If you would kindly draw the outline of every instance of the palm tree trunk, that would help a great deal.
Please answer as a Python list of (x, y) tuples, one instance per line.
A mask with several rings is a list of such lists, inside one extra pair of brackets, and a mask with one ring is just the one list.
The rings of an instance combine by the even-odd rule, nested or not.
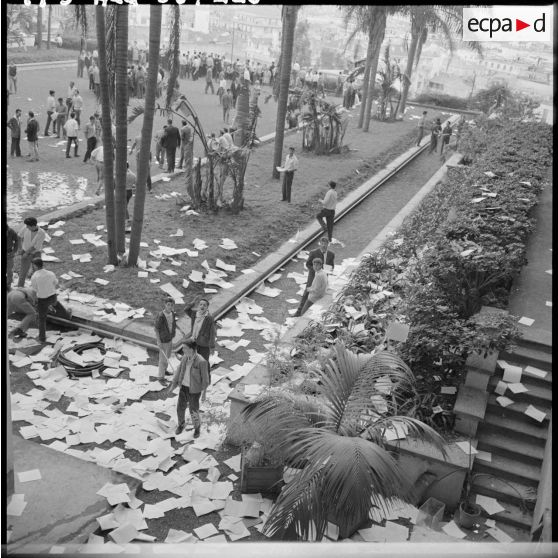
[(399, 107), (399, 112), (403, 118), (411, 80), (412, 70), (420, 33), (420, 29), (414, 28), (412, 31), (412, 37), (409, 49), (405, 73), (406, 78), (403, 78), (401, 101)]
[(386, 19), (387, 19), (385, 10), (381, 10), (378, 14), (378, 18), (374, 20), (372, 33), (373, 39), (373, 52), (369, 85), (369, 92), (366, 103), (365, 114), (365, 119), (363, 127), (363, 131), (368, 132), (370, 123), (373, 95), (381, 46), (385, 35), (386, 23)]
[(115, 237), (114, 198), (114, 173), (112, 139), (112, 129), (109, 93), (109, 82), (106, 68), (105, 21), (105, 12), (102, 5), (96, 5), (96, 19), (100, 77), (100, 95), (102, 107), (102, 131), (104, 167), (105, 205), (107, 235), (108, 263), (114, 265), (118, 265)]
[[(157, 77), (159, 60), (162, 13), (161, 7), (151, 5), (150, 10), (149, 51), (148, 70), (142, 130), (142, 135), (137, 172), (137, 180), (133, 214), (133, 218), (129, 250), (128, 265), (136, 265), (139, 253), (143, 223), (146, 185), (149, 167), (150, 152), (154, 118), (157, 87)], [(191, 169), (191, 161), (186, 161), (186, 169)]]
[(370, 27), (365, 67), (364, 75), (363, 79), (362, 96), (359, 117), (357, 128), (362, 128), (364, 120), (365, 111), (366, 103), (368, 97), (369, 89), (370, 74), (372, 63), (373, 51), (374, 43), (372, 33), (372, 27)]
[(48, 10), (47, 31), (47, 50), (51, 49), (50, 48), (51, 36), (51, 30), (52, 10), (52, 6), (50, 3), (48, 6)]
[(122, 255), (125, 251), (126, 192), (127, 156), (127, 60), (128, 38), (128, 4), (115, 6), (116, 15), (115, 52), (115, 107), (116, 139), (115, 162), (115, 218), (117, 252)]
[(37, 33), (36, 38), (37, 48), (40, 50), (42, 47), (42, 20), (43, 10), (41, 6), (37, 6)]
[(277, 110), (276, 127), (274, 154), (272, 177), (278, 179), (279, 173), (276, 167), (281, 165), (287, 105), (288, 100), (294, 39), (294, 34), (296, 25), (298, 6), (288, 5), (283, 7), (284, 12), (283, 21), (283, 36), (284, 34), (283, 50), (281, 58), (282, 68), (281, 66), (280, 85)]
[(180, 5), (176, 5), (172, 7), (171, 18), (171, 25), (169, 43), (169, 51), (168, 55), (169, 63), (169, 78), (167, 84), (166, 108), (171, 106), (176, 83), (178, 78), (180, 66), (180, 30), (181, 26), (180, 19)]

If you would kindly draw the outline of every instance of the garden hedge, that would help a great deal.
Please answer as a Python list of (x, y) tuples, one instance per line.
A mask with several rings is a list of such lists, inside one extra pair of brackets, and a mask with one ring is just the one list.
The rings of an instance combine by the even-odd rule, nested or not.
[[(511, 285), (526, 262), (525, 243), (535, 224), (531, 212), (550, 173), (552, 158), (552, 127), (545, 124), (482, 119), (465, 130), (461, 148), (471, 165), (448, 169), (447, 179), (436, 186), (412, 215), (407, 218), (398, 231), (378, 252), (365, 256), (322, 324), (312, 323), (297, 341), (299, 350), (307, 359), (312, 347), (327, 345), (335, 337), (340, 337), (355, 351), (369, 352), (382, 341), (387, 325), (395, 320), (408, 324), (410, 328), (407, 342), (396, 344), (396, 350), (420, 379), (424, 404), (417, 414), (421, 420), (438, 424), (450, 415), (451, 398), (437, 395), (442, 385), (459, 385), (464, 369), (465, 360), (472, 351), (504, 350), (518, 335), (516, 318), (504, 315), (476, 314), (483, 304), (506, 309)], [(334, 328), (327, 324), (342, 324)]]

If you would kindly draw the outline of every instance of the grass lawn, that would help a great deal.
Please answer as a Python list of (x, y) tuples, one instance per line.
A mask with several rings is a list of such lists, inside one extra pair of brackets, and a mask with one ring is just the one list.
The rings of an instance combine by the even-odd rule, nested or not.
[(6, 51), (6, 56), (9, 63), (13, 61), (16, 65), (19, 64), (33, 63), (54, 61), (71, 60), (76, 60), (79, 54), (79, 50), (61, 48), (54, 46), (47, 50), (44, 44), (40, 50), (35, 47), (27, 47), (26, 52), (21, 48), (8, 48)]
[[(323, 157), (299, 153), (299, 169), (293, 185), (292, 205), (280, 202), (281, 182), (269, 179), (273, 148), (272, 144), (260, 147), (252, 156), (247, 174), (245, 197), (245, 210), (235, 216), (223, 211), (217, 214), (202, 214), (198, 216), (185, 216), (175, 198), (163, 200), (156, 198), (162, 193), (185, 192), (181, 177), (156, 185), (153, 195), (147, 195), (142, 239), (149, 247), (141, 249), (140, 257), (144, 260), (155, 260), (148, 252), (157, 248), (157, 243), (174, 248), (186, 247), (193, 251), (193, 239), (198, 238), (206, 241), (208, 248), (191, 258), (184, 254), (173, 258), (181, 265), (172, 265), (171, 259), (163, 260), (157, 272), (150, 272), (148, 278), (138, 278), (138, 268), (121, 267), (105, 274), (102, 269), (106, 262), (106, 247), (94, 247), (91, 243), (72, 245), (69, 240), (81, 238), (84, 233), (103, 234), (102, 239), (106, 241), (106, 233), (95, 229), (106, 222), (104, 208), (94, 210), (82, 216), (68, 221), (60, 228), (66, 232), (62, 237), (52, 237), (50, 245), (61, 262), (48, 263), (48, 267), (59, 276), (72, 271), (84, 276), (66, 281), (61, 279), (61, 286), (154, 311), (160, 308), (163, 293), (159, 285), (169, 282), (182, 292), (183, 279), (188, 277), (192, 270), (205, 271), (201, 264), (205, 260), (214, 268), (216, 257), (236, 267), (236, 273), (230, 273), (227, 280), (232, 280), (240, 271), (253, 265), (260, 257), (268, 254), (310, 222), (321, 205), (317, 202), (325, 195), (328, 179), (337, 180), (339, 197), (343, 197), (412, 145), (415, 135), (414, 122), (393, 124), (373, 122), (373, 132), (368, 134), (353, 128), (348, 132), (348, 144), (360, 148), (345, 154)], [(203, 292), (202, 284), (190, 283), (185, 296), (186, 301)], [(229, 251), (219, 247), (222, 238), (230, 238), (236, 242), (238, 249)], [(92, 263), (81, 263), (72, 260), (71, 254), (87, 253), (92, 255)], [(300, 136), (291, 136), (286, 145), (298, 145)], [(108, 280), (108, 285), (102, 286), (92, 282), (97, 278)], [(185, 234), (180, 237), (170, 237), (180, 228)], [(178, 275), (166, 276), (162, 270), (172, 270)], [(160, 283), (152, 284), (150, 279), (160, 279)], [(130, 202), (130, 212), (133, 205), (133, 198)]]

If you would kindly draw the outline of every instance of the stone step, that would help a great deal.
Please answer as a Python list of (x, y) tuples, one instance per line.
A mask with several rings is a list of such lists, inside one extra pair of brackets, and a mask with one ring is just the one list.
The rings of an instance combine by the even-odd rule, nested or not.
[(492, 474), (498, 478), (502, 478), (508, 480), (520, 482), (526, 485), (537, 487), (539, 483), (541, 470), (538, 466), (531, 464), (523, 463), (505, 456), (496, 454), (492, 454), (490, 462), (475, 458), (473, 472)]
[(500, 434), (482, 431), (478, 432), (478, 442), (477, 449), (489, 452), (494, 455), (498, 455), (511, 458), (523, 463), (535, 465), (541, 468), (544, 455), (544, 447), (528, 441), (522, 441), (504, 436)]
[(537, 328), (520, 326), (522, 334), (522, 337), (517, 341), (516, 345), (537, 349), (543, 352), (550, 354), (552, 353), (552, 332)]
[(517, 418), (511, 417), (502, 417), (490, 412), (485, 415), (484, 422), (479, 427), (479, 432), (486, 431), (516, 439), (529, 441), (544, 448), (547, 439), (548, 425), (548, 421), (543, 421), (542, 426), (538, 424), (533, 424)]
[[(552, 407), (552, 392), (550, 388), (537, 385), (530, 381), (530, 376), (523, 374), (521, 380), (522, 383), (528, 391), (514, 394), (510, 389), (507, 389), (504, 395), (514, 401), (521, 401), (531, 404), (536, 407), (540, 405), (544, 407)], [(503, 372), (498, 370), (490, 380), (488, 386), (488, 392), (493, 393), (498, 383), (503, 377)]]
[(473, 480), (472, 492), (495, 498), (504, 506), (510, 503), (517, 507), (525, 506), (527, 511), (532, 511), (535, 505), (537, 494), (536, 488), (518, 482), (499, 479), (485, 474), (476, 476)]
[[(523, 414), (530, 404), (522, 401), (516, 401), (507, 407), (502, 407), (496, 400), (497, 394), (490, 394), (488, 400), (487, 413), (492, 413), (497, 416), (502, 417), (511, 417), (517, 420), (525, 421), (527, 424), (547, 426), (551, 415), (552, 409), (550, 406), (540, 404), (534, 406), (539, 410), (546, 413), (545, 419), (540, 423), (534, 419)], [(513, 400), (510, 396), (509, 398)]]
[(512, 526), (527, 531), (527, 535), (530, 531), (533, 519), (533, 515), (531, 512), (522, 510), (520, 507), (508, 502), (500, 502), (506, 509), (499, 513), (489, 517), (497, 522), (497, 528), (499, 523)]
[[(505, 360), (511, 364), (515, 363), (520, 364), (523, 366), (530, 365), (548, 371), (552, 371), (552, 354), (534, 348), (517, 345), (512, 352), (505, 351), (500, 354), (500, 358)], [(548, 374), (546, 379), (550, 378)]]

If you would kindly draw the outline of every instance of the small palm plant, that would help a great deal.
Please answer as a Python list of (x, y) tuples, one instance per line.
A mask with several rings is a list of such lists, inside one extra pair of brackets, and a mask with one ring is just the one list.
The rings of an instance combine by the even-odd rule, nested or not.
[(243, 411), (242, 418), (257, 434), (258, 441), (273, 442), (273, 452), (282, 455), (284, 462), (298, 471), (282, 491), (272, 509), (264, 527), (264, 534), (280, 538), (292, 538), (296, 532), (301, 539), (322, 538), (327, 529), (329, 521), (338, 525), (342, 537), (349, 536), (366, 522), (373, 506), (387, 512), (396, 500), (408, 500), (412, 488), (404, 477), (396, 460), (385, 446), (385, 430), (405, 428), (408, 436), (432, 443), (444, 454), (444, 440), (432, 428), (406, 414), (417, 395), (415, 379), (411, 371), (398, 356), (388, 351), (382, 351), (372, 355), (355, 355), (338, 342), (334, 347), (334, 357), (318, 375), (321, 391), (318, 397), (283, 391), (271, 391), (252, 403)]

